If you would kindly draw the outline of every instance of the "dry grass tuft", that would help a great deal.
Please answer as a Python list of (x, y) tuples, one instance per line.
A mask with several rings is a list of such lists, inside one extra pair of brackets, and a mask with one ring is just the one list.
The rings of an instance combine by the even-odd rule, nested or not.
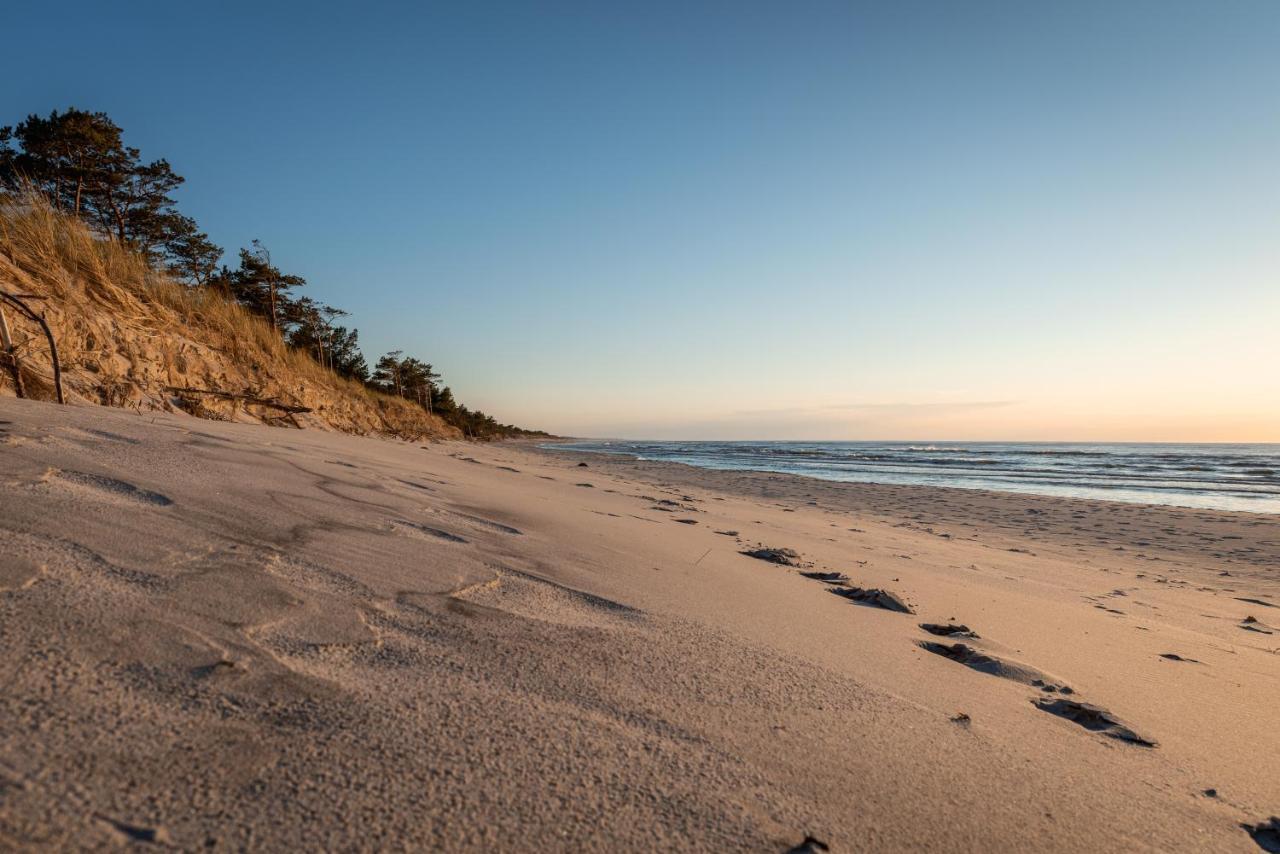
[[(216, 291), (189, 287), (152, 268), (144, 256), (110, 238), (97, 236), (81, 221), (52, 209), (41, 195), (29, 193), (18, 197), (0, 197), (0, 289), (36, 296), (58, 340), (65, 384), (79, 400), (140, 408), (193, 408), (167, 390), (173, 386), (243, 391), (313, 408), (310, 425), (358, 433), (384, 433), (412, 438), (455, 436), (457, 431), (403, 399), (383, 395), (322, 368), (310, 356), (287, 346), (267, 323)], [(242, 420), (273, 421), (269, 414), (234, 404), (204, 401), (196, 409), (209, 417), (236, 417)], [(37, 371), (49, 362), (47, 351), (29, 330), (17, 334), (27, 346), (23, 360)]]

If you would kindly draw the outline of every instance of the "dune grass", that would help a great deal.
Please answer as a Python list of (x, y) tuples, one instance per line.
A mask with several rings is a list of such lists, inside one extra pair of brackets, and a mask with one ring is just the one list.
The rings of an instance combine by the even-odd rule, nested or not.
[(268, 322), (213, 288), (187, 286), (152, 266), (143, 254), (109, 237), (96, 234), (81, 220), (52, 208), (40, 193), (29, 192), (14, 196), (0, 196), (0, 253), (10, 264), (0, 267), (0, 287), (12, 293), (34, 293), (62, 308), (66, 314), (107, 314), (115, 326), (151, 338), (172, 334), (198, 340), (224, 353), (229, 361), (243, 365), (269, 365), (276, 376), (287, 378), (289, 384), (320, 388), (347, 399), (348, 403), (373, 407), (385, 420), (389, 412), (419, 422), (422, 418), (441, 426), (440, 422), (401, 398), (385, 395), (322, 367), (307, 353), (288, 346)]

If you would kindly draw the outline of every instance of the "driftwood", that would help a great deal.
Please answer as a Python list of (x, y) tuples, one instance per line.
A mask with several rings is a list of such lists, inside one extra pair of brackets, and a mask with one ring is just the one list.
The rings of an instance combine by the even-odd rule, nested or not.
[[(61, 379), (61, 372), (56, 343), (50, 327), (42, 314), (38, 314), (22, 300), (27, 299), (44, 299), (40, 296), (27, 294), (15, 295), (0, 290), (0, 300), (11, 305), (40, 326), (47, 340), (50, 352), (56, 398), (59, 404), (65, 403)], [(4, 348), (14, 374), (17, 394), (20, 397), (24, 396), (21, 378), (21, 368), (16, 351), (12, 344), (6, 323), (4, 327)]]
[(15, 389), (16, 397), (25, 398), (25, 392), (21, 370), (21, 364), (13, 344), (7, 320), (2, 307), (0, 307), (0, 361), (4, 362), (9, 369)]
[(239, 400), (248, 403), (277, 409), (289, 414), (308, 413), (314, 410), (309, 407), (282, 403), (276, 400), (260, 398), (249, 394), (224, 391), (222, 390), (167, 386), (167, 390), (178, 393), (209, 395), (226, 399)]

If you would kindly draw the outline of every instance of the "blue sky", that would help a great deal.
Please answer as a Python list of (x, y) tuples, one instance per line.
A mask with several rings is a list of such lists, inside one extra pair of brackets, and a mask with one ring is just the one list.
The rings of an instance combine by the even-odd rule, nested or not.
[(1280, 440), (1280, 4), (1268, 1), (1134, 3), (758, 3), (514, 4), (152, 3), (24, 5), (7, 11), (0, 67), (0, 123), (70, 105), (109, 112), (146, 156), (165, 156), (188, 181), (180, 202), (229, 253), (260, 236), (283, 267), (307, 277), (312, 295), (351, 310), (369, 356), (398, 347), (434, 362), (463, 399), (504, 419), (572, 434), (700, 438)]

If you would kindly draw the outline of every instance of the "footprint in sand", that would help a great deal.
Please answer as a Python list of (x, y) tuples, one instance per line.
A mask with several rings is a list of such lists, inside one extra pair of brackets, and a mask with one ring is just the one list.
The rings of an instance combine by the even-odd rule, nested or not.
[(1139, 735), (1129, 727), (1118, 720), (1107, 710), (1082, 702), (1061, 698), (1038, 698), (1032, 701), (1037, 708), (1068, 720), (1090, 731), (1099, 733), (1105, 736), (1140, 746), (1153, 748), (1157, 746), (1157, 742)]
[(850, 586), (834, 587), (830, 592), (859, 604), (907, 614), (916, 613), (908, 604), (895, 594), (886, 590), (873, 588), (869, 589)]
[(936, 636), (953, 637), (961, 637), (973, 639), (979, 639), (980, 635), (975, 632), (965, 625), (949, 623), (945, 624), (923, 623), (918, 626), (925, 631)]
[(466, 539), (462, 537), (441, 529), (405, 520), (392, 520), (389, 524), (393, 531), (403, 532), (413, 536), (425, 536), (453, 543), (468, 543)]
[(1253, 840), (1265, 852), (1280, 852), (1280, 817), (1272, 816), (1269, 820), (1252, 825), (1245, 823), (1241, 825)]
[[(128, 502), (158, 506), (171, 506), (174, 502), (163, 494), (146, 490), (124, 481), (104, 476), (74, 471), (52, 469), (49, 474), (67, 485), (82, 488), (98, 497), (120, 499)], [(44, 481), (48, 483), (48, 475)]]
[(829, 584), (838, 585), (844, 585), (849, 583), (850, 579), (846, 574), (840, 572), (814, 571), (802, 571), (800, 574), (804, 577)]
[(169, 836), (163, 827), (148, 827), (125, 822), (100, 813), (94, 813), (93, 817), (111, 826), (115, 831), (132, 841), (137, 842), (164, 844), (169, 843)]
[(465, 587), (447, 594), (450, 600), (483, 606), (525, 619), (573, 628), (614, 629), (641, 621), (645, 613), (633, 607), (510, 568), (494, 567), (496, 573), (493, 579)]
[(448, 515), (473, 525), (511, 535), (522, 535), (522, 531), (512, 526), (482, 517), (455, 511), (439, 511)]
[(927, 641), (923, 641), (918, 643), (922, 649), (961, 664), (979, 672), (1007, 679), (1037, 688), (1047, 693), (1073, 694), (1074, 690), (1055, 677), (1020, 662), (1005, 660), (963, 643), (947, 644)]
[(768, 562), (786, 566), (801, 566), (799, 553), (789, 548), (757, 548), (740, 552), (746, 556)]
[(141, 444), (139, 440), (104, 430), (94, 429), (67, 428), (67, 432), (79, 434), (92, 439), (103, 439), (115, 442), (132, 445), (136, 445)]

